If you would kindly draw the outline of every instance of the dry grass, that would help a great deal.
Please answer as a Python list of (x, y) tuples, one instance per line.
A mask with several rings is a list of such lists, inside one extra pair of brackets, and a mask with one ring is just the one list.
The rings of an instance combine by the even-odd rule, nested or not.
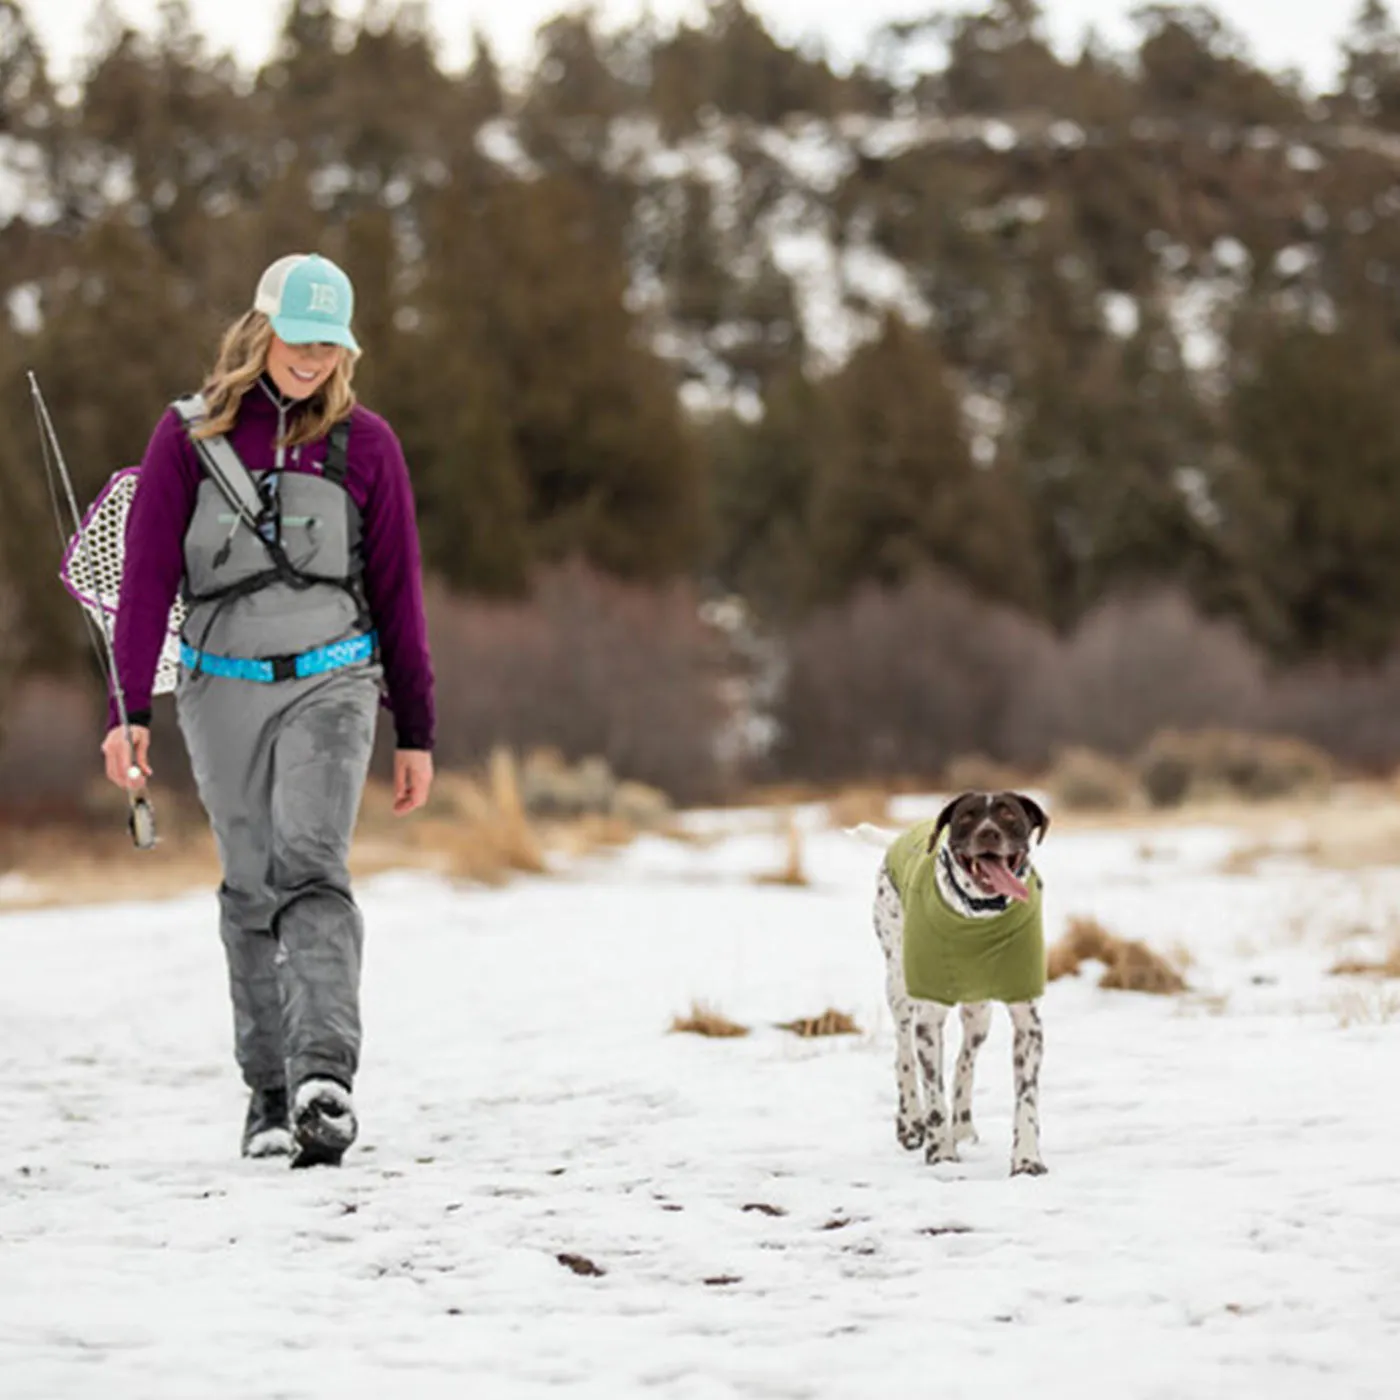
[(387, 795), (376, 789), (368, 793), (356, 839), (352, 869), (358, 874), (408, 865), (432, 868), (453, 878), (498, 886), (517, 873), (543, 873), (547, 868), (543, 839), (524, 811), (517, 763), (507, 750), (494, 751), (484, 772), (472, 774), (444, 773), (435, 778), (432, 794), (423, 811), (401, 821), (393, 817)]
[(1391, 978), (1400, 978), (1400, 938), (1391, 943), (1384, 957), (1380, 960), (1342, 959), (1329, 969), (1329, 974), (1338, 976), (1349, 975), (1386, 979)]
[(671, 1033), (695, 1034), (711, 1038), (735, 1038), (749, 1035), (749, 1028), (729, 1019), (708, 1004), (701, 1002), (693, 1002), (688, 1015), (673, 1017), (670, 1028)]
[(1165, 950), (1164, 957), (1171, 966), (1183, 974), (1189, 971), (1196, 963), (1196, 957), (1193, 951), (1186, 945), (1178, 941), (1174, 943)]
[(0, 870), (13, 879), (15, 891), (0, 906), (7, 910), (168, 898), (219, 883), (219, 864), (203, 813), (196, 805), (159, 793), (154, 796), (158, 843), (154, 851), (136, 851), (125, 828), (126, 801), (115, 789), (95, 794), (87, 821), (7, 826), (0, 830)]
[(1192, 795), (1203, 797), (1222, 795), (1259, 803), (1298, 797), (1324, 797), (1334, 782), (1334, 763), (1318, 748), (1295, 738), (1215, 729), (1184, 732), (1165, 730), (1155, 735), (1139, 756), (1138, 768), (1144, 792), (1154, 807), (1174, 807)]
[(1049, 980), (1077, 973), (1083, 961), (1097, 961), (1104, 965), (1105, 970), (1098, 984), (1101, 988), (1169, 995), (1181, 993), (1188, 988), (1185, 980), (1171, 962), (1142, 943), (1114, 935), (1095, 919), (1077, 916), (1070, 920), (1066, 934), (1048, 950), (1047, 961)]
[(1250, 842), (1232, 849), (1218, 863), (1216, 867), (1220, 874), (1244, 877), (1252, 877), (1256, 875), (1262, 862), (1292, 856), (1317, 855), (1318, 848), (1306, 845), (1287, 846), (1274, 839), (1264, 839)]
[(843, 790), (829, 799), (826, 805), (828, 822), (833, 828), (843, 829), (857, 826), (864, 821), (878, 826), (890, 823), (890, 793), (886, 789), (871, 787), (852, 787)]
[(829, 1008), (816, 1016), (777, 1024), (779, 1029), (789, 1031), (803, 1038), (861, 1034), (861, 1029), (851, 1015), (833, 1008)]
[(1060, 752), (1044, 781), (1057, 809), (1081, 812), (1122, 812), (1140, 804), (1136, 776), (1128, 765), (1106, 755), (1082, 748), (1072, 747)]
[(616, 849), (630, 844), (637, 836), (637, 828), (621, 817), (596, 814), (587, 814), (574, 820), (553, 825), (543, 825), (540, 829), (541, 838), (550, 850), (574, 858), (605, 850)]
[(1024, 775), (1004, 764), (977, 753), (958, 755), (948, 763), (943, 775), (943, 785), (950, 794), (966, 791), (994, 792), (1020, 789), (1028, 784)]
[(1400, 991), (1386, 986), (1348, 988), (1331, 999), (1330, 1007), (1340, 1027), (1346, 1029), (1354, 1026), (1390, 1024), (1400, 1018)]
[[(516, 763), (503, 749), (478, 773), (441, 772), (426, 808), (404, 819), (393, 816), (391, 789), (378, 781), (368, 784), (351, 853), (351, 872), (357, 879), (391, 869), (429, 869), (454, 878), (498, 886), (517, 873), (541, 873), (547, 869), (546, 852), (556, 849), (574, 855), (625, 844), (635, 836), (634, 827), (618, 819), (591, 815), (575, 820), (536, 825), (525, 813)], [(195, 801), (158, 790), (153, 796), (160, 840), (154, 852), (135, 852), (124, 829), (125, 801), (114, 790), (95, 794), (87, 821), (27, 827), (13, 824), (0, 829), (0, 871), (14, 878), (0, 908), (7, 910), (170, 897), (218, 885), (221, 870), (204, 813)]]
[(786, 858), (784, 864), (779, 870), (758, 875), (754, 878), (758, 884), (796, 887), (806, 887), (811, 883), (804, 865), (804, 840), (802, 831), (794, 812), (788, 811), (786, 823)]
[(1262, 803), (1227, 797), (1192, 799), (1178, 807), (1155, 809), (1141, 807), (1116, 811), (1076, 811), (1056, 806), (1053, 814), (1056, 829), (1136, 831), (1155, 846), (1158, 833), (1201, 825), (1232, 828), (1244, 836), (1241, 848), (1224, 862), (1235, 873), (1250, 874), (1261, 859), (1277, 856), (1306, 861), (1324, 869), (1354, 870), (1400, 863), (1400, 793), (1384, 783), (1354, 782), (1335, 786), (1327, 797), (1302, 796)]

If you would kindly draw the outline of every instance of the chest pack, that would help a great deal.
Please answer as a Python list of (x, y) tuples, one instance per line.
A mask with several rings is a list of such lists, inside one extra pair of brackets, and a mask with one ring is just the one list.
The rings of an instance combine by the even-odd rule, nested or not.
[[(350, 423), (342, 419), (327, 433), (327, 455), (320, 474), (284, 470), (280, 457), (275, 469), (255, 476), (226, 436), (190, 437), (204, 475), (185, 543), (186, 564), (182, 595), (190, 623), (180, 645), (180, 662), (192, 674), (268, 682), (314, 675), (375, 657), (378, 646), (364, 589), (358, 537), (358, 513), (345, 490)], [(233, 645), (212, 653), (207, 646), (217, 626), (239, 602), (256, 624), (231, 627)], [(199, 394), (172, 405), (190, 431), (205, 419), (207, 406)], [(296, 649), (262, 655), (266, 643), (277, 646), (279, 637)], [(333, 610), (316, 602), (330, 590), (342, 597)]]

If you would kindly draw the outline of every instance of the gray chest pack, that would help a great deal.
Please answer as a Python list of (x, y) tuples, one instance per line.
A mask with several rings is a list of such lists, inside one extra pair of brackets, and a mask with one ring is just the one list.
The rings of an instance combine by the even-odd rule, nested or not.
[[(225, 436), (190, 438), (204, 472), (184, 542), (184, 599), (189, 610), (182, 637), (181, 663), (187, 673), (261, 682), (302, 678), (376, 659), (377, 643), (362, 582), (362, 525), (360, 512), (345, 488), (349, 423), (343, 420), (330, 429), (325, 465), (321, 474), (276, 469), (254, 476)], [(205, 418), (205, 400), (196, 394), (173, 404), (188, 429)]]

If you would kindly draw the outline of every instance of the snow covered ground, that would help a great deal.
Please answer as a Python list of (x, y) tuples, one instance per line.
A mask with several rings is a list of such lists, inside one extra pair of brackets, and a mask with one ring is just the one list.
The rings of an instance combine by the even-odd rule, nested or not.
[[(1093, 914), (1121, 934), (1192, 950), (1195, 996), (1173, 1000), (1098, 990), (1092, 972), (1050, 987), (1041, 1110), (1048, 1177), (1009, 1179), (1009, 1035), (1001, 1015), (979, 1066), (981, 1139), (958, 1165), (932, 1169), (894, 1144), (891, 1039), (868, 903), (878, 853), (831, 831), (808, 837), (806, 890), (755, 884), (784, 854), (767, 818), (744, 814), (709, 821), (722, 838), (702, 847), (657, 839), (495, 892), (404, 874), (367, 881), (366, 1060), (359, 1089), (364, 1136), (341, 1170), (298, 1173), (235, 1156), (244, 1098), (232, 1064), (212, 897), (0, 917), (0, 1392), (6, 1400), (434, 1396), (913, 1397), (1352, 1398), (1400, 1395), (1400, 1022), (1379, 988), (1345, 991), (1326, 971), (1339, 952), (1397, 927), (1400, 871), (1325, 872), (1284, 854), (1239, 875), (1221, 867), (1240, 837), (1225, 829), (1052, 833), (1041, 854), (1052, 938), (1071, 914)], [(746, 1040), (667, 1035), (670, 1018), (699, 998), (755, 1028)], [(863, 1036), (801, 1041), (773, 1025), (833, 1006), (856, 1015)]]

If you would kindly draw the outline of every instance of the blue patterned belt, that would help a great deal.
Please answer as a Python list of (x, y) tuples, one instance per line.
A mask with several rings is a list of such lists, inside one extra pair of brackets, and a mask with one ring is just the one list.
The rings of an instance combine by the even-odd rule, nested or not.
[(182, 665), (191, 673), (266, 683), (290, 679), (313, 677), (373, 659), (377, 648), (377, 632), (369, 632), (299, 654), (256, 659), (225, 657), (197, 650), (182, 640), (180, 657)]

